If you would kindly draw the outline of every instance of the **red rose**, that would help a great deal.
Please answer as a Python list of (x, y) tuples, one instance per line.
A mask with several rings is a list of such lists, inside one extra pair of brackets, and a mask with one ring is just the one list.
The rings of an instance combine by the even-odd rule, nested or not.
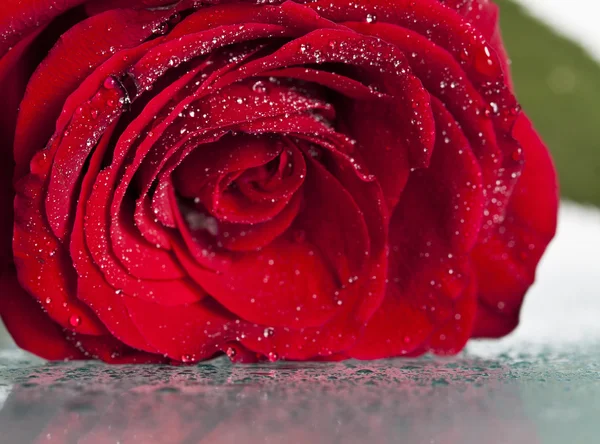
[(497, 26), (497, 7), (486, 0), (234, 1), (110, 0), (5, 0), (0, 17), (0, 74), (4, 111), (2, 116), (3, 210), (8, 216), (14, 196), (14, 215), (2, 219), (2, 317), (19, 346), (50, 359), (95, 357), (110, 362), (150, 361), (193, 362), (226, 353), (235, 360), (379, 358), (404, 355), (458, 353), (470, 337), (502, 336), (516, 327), (523, 296), (533, 281), (536, 265), (555, 231), (557, 204), (555, 173), (548, 153), (512, 95), (507, 64)]

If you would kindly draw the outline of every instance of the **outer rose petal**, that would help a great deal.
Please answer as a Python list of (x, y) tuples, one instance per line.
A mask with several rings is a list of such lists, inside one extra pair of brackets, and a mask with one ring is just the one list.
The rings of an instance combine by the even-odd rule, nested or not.
[[(479, 166), (459, 127), (438, 99), (433, 99), (433, 108), (438, 135), (444, 132), (445, 137), (437, 140), (430, 167), (412, 176), (392, 217), (390, 225), (390, 262), (385, 297), (383, 303), (368, 322), (356, 345), (347, 353), (352, 357), (366, 359), (424, 353), (430, 346), (438, 352), (454, 353), (460, 350), (470, 335), (472, 328), (476, 287), (466, 254), (471, 250), (480, 226), (483, 201)], [(464, 200), (469, 207), (466, 212)]]
[[(21, 104), (15, 146), (15, 159), (17, 164), (16, 177), (20, 179), (28, 170), (28, 163), (36, 152), (44, 146), (52, 135), (65, 100), (81, 83), (87, 76), (116, 52), (139, 45), (152, 34), (152, 24), (160, 21), (167, 13), (153, 13), (146, 11), (116, 10), (94, 17), (76, 25), (64, 33), (48, 55), (38, 67), (27, 85), (27, 92)], [(106, 33), (107, 28), (111, 29), (111, 33)]]
[(513, 131), (514, 135), (523, 148), (525, 160), (525, 168), (509, 204), (505, 221), (500, 226), (492, 239), (477, 246), (473, 257), (478, 276), (479, 288), (479, 306), (474, 333), (474, 337), (499, 337), (510, 333), (518, 324), (520, 308), (526, 292), (534, 281), (536, 267), (544, 250), (554, 235), (556, 230), (559, 197), (556, 173), (549, 152), (533, 128), (528, 118), (522, 115), (518, 120)]
[(9, 48), (15, 45), (17, 42), (33, 32), (37, 28), (45, 25), (53, 19), (71, 8), (87, 1), (85, 0), (6, 0), (2, 4), (2, 12), (0, 15), (0, 57), (4, 55)]
[(453, 8), (470, 20), (470, 22), (480, 30), (490, 45), (499, 56), (499, 60), (509, 85), (512, 90), (512, 81), (510, 78), (509, 59), (502, 41), (499, 23), (499, 8), (493, 1), (487, 0), (441, 0), (439, 1)]
[(15, 276), (5, 275), (0, 278), (0, 287), (2, 292), (0, 298), (0, 310), (3, 322), (17, 344), (22, 348), (43, 358), (51, 360), (76, 359), (84, 359), (84, 354), (71, 343), (66, 340), (63, 328), (54, 322), (42, 309), (41, 305), (22, 289)]
[(33, 40), (37, 37), (37, 33), (21, 41), (18, 45), (14, 47), (8, 55), (0, 60), (0, 83), (3, 93), (3, 111), (0, 115), (0, 164), (4, 166), (0, 176), (0, 210), (4, 216), (0, 220), (0, 276), (4, 272), (6, 267), (12, 262), (12, 248), (13, 205), (14, 193), (12, 182), (12, 173), (11, 169), (13, 165), (12, 146), (19, 104), (22, 98), (26, 85), (26, 80), (31, 70), (26, 55)]

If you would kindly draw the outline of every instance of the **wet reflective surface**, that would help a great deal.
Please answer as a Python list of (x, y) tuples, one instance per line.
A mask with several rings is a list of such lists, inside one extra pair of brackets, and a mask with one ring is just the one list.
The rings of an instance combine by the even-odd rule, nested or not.
[(283, 363), (252, 366), (233, 366), (223, 359), (195, 367), (109, 366), (98, 363), (43, 363), (15, 350), (0, 353), (0, 435), (6, 443), (48, 442), (53, 443), (199, 443), (488, 443), (596, 443), (600, 414), (600, 349), (588, 348), (561, 352), (545, 350), (498, 353), (485, 345), (485, 353), (476, 349), (458, 358), (444, 359), (427, 357), (415, 360), (395, 360), (372, 363)]

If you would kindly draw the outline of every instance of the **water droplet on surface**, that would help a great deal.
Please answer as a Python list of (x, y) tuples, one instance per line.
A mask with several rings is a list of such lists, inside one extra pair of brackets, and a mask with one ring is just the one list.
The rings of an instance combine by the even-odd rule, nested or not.
[(470, 60), (470, 55), (469, 51), (465, 48), (463, 48), (459, 55), (459, 57), (461, 61), (466, 63), (467, 62)]
[(235, 357), (237, 354), (237, 353), (236, 349), (232, 347), (228, 347), (226, 351), (227, 356), (231, 359)]
[(520, 105), (516, 103), (516, 105), (506, 108), (503, 112), (504, 117), (516, 117), (521, 113), (522, 109)]
[(265, 328), (263, 334), (265, 338), (272, 337), (274, 334), (274, 329), (269, 327), (270, 328)]
[(512, 161), (518, 162), (522, 160), (522, 150), (520, 147), (512, 152), (511, 157), (514, 160)]
[(81, 323), (81, 319), (80, 317), (76, 315), (72, 315), (69, 319), (69, 324), (73, 327), (78, 327)]
[(311, 49), (311, 45), (307, 44), (301, 44), (300, 47), (300, 51), (301, 53), (305, 53)]
[(267, 357), (270, 362), (275, 362), (279, 359), (279, 355), (277, 353), (273, 352), (269, 352)]
[(254, 92), (263, 94), (267, 92), (267, 87), (265, 83), (265, 82), (259, 80), (253, 84), (252, 89)]
[(372, 14), (367, 14), (366, 18), (366, 22), (369, 23), (375, 23), (377, 20), (376, 16)]
[(110, 76), (106, 78), (103, 83), (104, 88), (109, 89), (116, 89), (119, 84), (119, 82), (112, 76)]
[(172, 25), (174, 25), (180, 22), (182, 17), (181, 16), (178, 12), (175, 12), (169, 19), (169, 23)]
[(475, 53), (473, 62), (475, 70), (480, 74), (487, 77), (492, 77), (498, 74), (498, 68), (497, 63), (493, 59), (490, 50), (488, 46), (484, 46)]
[(497, 114), (499, 109), (498, 104), (494, 102), (490, 102), (489, 106), (493, 114)]

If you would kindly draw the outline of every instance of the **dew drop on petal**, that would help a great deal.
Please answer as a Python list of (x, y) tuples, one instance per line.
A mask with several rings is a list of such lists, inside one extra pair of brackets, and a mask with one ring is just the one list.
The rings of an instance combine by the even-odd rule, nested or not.
[(73, 327), (78, 327), (81, 323), (81, 319), (80, 317), (76, 315), (72, 315), (69, 319), (69, 324)]
[(181, 16), (178, 12), (175, 12), (169, 19), (169, 23), (172, 25), (174, 25), (180, 22), (182, 17)]
[(497, 64), (493, 59), (490, 50), (488, 46), (485, 46), (475, 53), (474, 58), (474, 67), (477, 72), (482, 75), (488, 77), (492, 77), (498, 73), (498, 69)]
[(369, 23), (375, 23), (377, 20), (376, 16), (372, 14), (367, 14), (366, 18), (366, 22)]
[(266, 84), (262, 81), (258, 81), (254, 83), (252, 87), (252, 90), (257, 93), (265, 93), (267, 92), (267, 88)]
[(523, 149), (519, 148), (515, 150), (514, 150), (511, 155), (512, 159), (516, 162), (518, 162), (522, 160), (522, 150)]
[(115, 89), (118, 85), (118, 81), (112, 76), (110, 76), (106, 78), (103, 84), (104, 88), (109, 89)]
[(226, 351), (227, 356), (231, 359), (235, 357), (237, 354), (237, 353), (236, 349), (232, 347), (228, 347)]

